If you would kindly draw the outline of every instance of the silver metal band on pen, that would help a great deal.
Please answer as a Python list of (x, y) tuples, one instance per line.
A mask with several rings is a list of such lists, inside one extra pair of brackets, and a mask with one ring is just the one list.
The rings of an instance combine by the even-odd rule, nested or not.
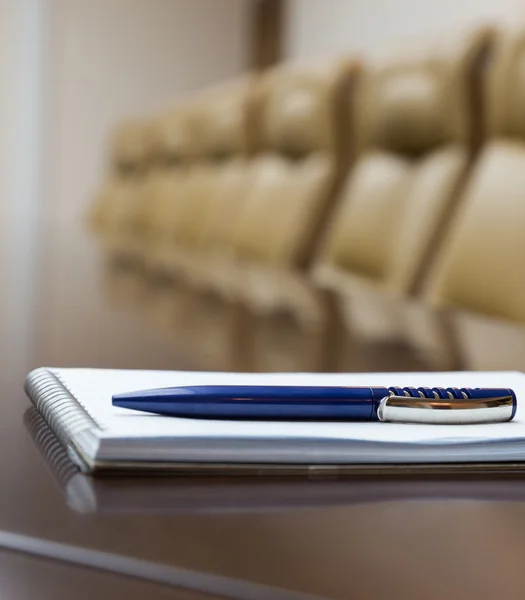
[(382, 399), (378, 407), (377, 413), (380, 421), (428, 424), (478, 424), (510, 421), (515, 412), (516, 398), (511, 389), (508, 394), (492, 397), (469, 397), (465, 392), (461, 391), (462, 398), (455, 397), (449, 390), (440, 389), (441, 394), (436, 391), (432, 391), (433, 397), (429, 398), (419, 391), (417, 397), (400, 389), (403, 394), (390, 392), (390, 395)]

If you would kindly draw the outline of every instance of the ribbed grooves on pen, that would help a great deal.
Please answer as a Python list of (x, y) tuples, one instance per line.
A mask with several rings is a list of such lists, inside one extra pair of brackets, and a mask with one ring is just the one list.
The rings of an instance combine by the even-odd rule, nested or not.
[(70, 391), (62, 380), (54, 373), (46, 368), (37, 368), (27, 376), (25, 383), (25, 390), (30, 399), (49, 427), (65, 448), (81, 431), (88, 430), (92, 431), (102, 428)]

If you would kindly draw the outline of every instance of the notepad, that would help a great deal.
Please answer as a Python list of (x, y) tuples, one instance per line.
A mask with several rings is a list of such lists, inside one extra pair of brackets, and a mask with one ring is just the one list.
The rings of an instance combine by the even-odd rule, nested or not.
[[(387, 465), (428, 465), (486, 464), (518, 462), (525, 460), (525, 374), (516, 372), (384, 373), (318, 374), (293, 373), (265, 374), (41, 368), (30, 373), (25, 381), (27, 394), (74, 461), (85, 471), (151, 471), (172, 470), (203, 473), (211, 472), (293, 474), (297, 473), (374, 469)], [(134, 390), (181, 385), (247, 385), (485, 387), (506, 387), (514, 389), (519, 400), (515, 420), (505, 423), (474, 425), (431, 425), (382, 423), (302, 422), (263, 422), (186, 419), (153, 415), (112, 407), (112, 395)]]

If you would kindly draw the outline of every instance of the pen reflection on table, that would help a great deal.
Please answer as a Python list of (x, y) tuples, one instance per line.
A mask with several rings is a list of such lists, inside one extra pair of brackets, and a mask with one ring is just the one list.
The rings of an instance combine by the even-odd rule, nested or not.
[[(66, 498), (68, 506), (77, 512), (88, 513), (170, 514), (193, 513), (227, 514), (236, 513), (259, 513), (397, 501), (444, 499), (449, 500), (470, 498), (482, 501), (510, 501), (525, 502), (525, 482), (520, 480), (501, 481), (502, 471), (497, 472), (498, 480), (465, 479), (464, 471), (455, 480), (453, 472), (449, 473), (449, 479), (435, 478), (422, 472), (407, 476), (402, 464), (396, 477), (392, 476), (392, 465), (388, 466), (389, 477), (377, 478), (381, 473), (381, 465), (377, 466), (376, 478), (368, 472), (362, 476), (342, 477), (335, 479), (320, 475), (314, 478), (286, 479), (255, 477), (154, 477), (95, 477), (82, 474), (34, 407), (29, 407), (24, 416), (25, 426), (54, 479)], [(476, 477), (474, 470), (470, 475)]]

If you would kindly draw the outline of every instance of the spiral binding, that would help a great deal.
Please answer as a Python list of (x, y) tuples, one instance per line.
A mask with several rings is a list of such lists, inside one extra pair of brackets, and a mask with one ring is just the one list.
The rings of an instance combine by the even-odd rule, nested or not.
[(472, 388), (456, 388), (452, 387), (444, 388), (436, 387), (432, 388), (422, 387), (417, 388), (411, 387), (406, 387), (402, 388), (398, 387), (388, 387), (391, 394), (398, 396), (412, 397), (417, 398), (463, 400), (469, 399), (472, 397), (470, 392)]
[(24, 423), (29, 433), (41, 455), (48, 466), (53, 476), (61, 488), (65, 488), (70, 479), (80, 472), (79, 467), (72, 462), (66, 450), (39, 413), (33, 405), (28, 409), (24, 415)]
[(64, 447), (82, 431), (102, 429), (101, 425), (97, 422), (73, 395), (62, 380), (54, 373), (46, 368), (37, 368), (26, 377), (25, 389), (28, 396), (51, 430)]

